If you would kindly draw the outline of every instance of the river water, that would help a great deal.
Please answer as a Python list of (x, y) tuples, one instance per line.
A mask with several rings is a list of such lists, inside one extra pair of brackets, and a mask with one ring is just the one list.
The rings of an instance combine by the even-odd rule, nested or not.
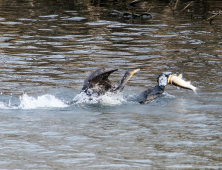
[[(205, 16), (205, 21), (201, 16), (210, 11), (217, 12), (222, 4), (220, 1), (196, 1), (186, 9), (180, 12), (189, 1), (170, 2), (164, 1), (141, 1), (130, 6), (128, 1), (69, 1), (17, 0), (13, 1), (3, 0), (0, 3), (0, 73), (1, 77), (0, 86), (0, 169), (220, 169), (222, 165), (222, 96), (221, 78), (222, 74), (222, 44), (221, 40), (222, 32), (222, 20), (221, 15), (216, 16), (211, 23), (207, 20), (212, 14)], [(118, 68), (119, 70), (110, 76), (111, 81), (118, 82), (124, 74), (126, 70), (140, 68), (140, 72), (134, 75), (120, 94), (103, 96), (90, 100), (80, 92), (85, 78), (93, 71), (99, 67)], [(156, 85), (156, 77), (164, 71), (170, 71), (177, 74), (182, 73), (184, 77), (199, 89), (196, 96), (192, 91), (185, 89), (178, 90), (175, 86), (167, 85), (164, 96), (150, 103), (142, 105), (136, 101), (136, 96), (143, 91)], [(152, 18), (140, 18), (139, 15), (147, 11), (152, 14)], [(126, 17), (127, 12), (135, 14), (135, 18)]]

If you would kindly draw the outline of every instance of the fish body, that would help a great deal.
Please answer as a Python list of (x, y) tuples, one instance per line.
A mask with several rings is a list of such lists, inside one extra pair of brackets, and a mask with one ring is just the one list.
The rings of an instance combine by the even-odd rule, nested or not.
[(187, 89), (193, 90), (194, 93), (197, 94), (197, 87), (193, 86), (190, 81), (186, 81), (182, 79), (183, 77), (181, 73), (179, 76), (178, 76), (174, 74), (171, 74), (168, 79), (168, 84), (171, 84), (176, 86), (179, 87)]

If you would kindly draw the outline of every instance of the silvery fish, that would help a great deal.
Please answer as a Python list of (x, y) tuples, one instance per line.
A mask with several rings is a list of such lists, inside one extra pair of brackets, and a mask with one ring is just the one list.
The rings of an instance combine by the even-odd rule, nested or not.
[(179, 87), (187, 89), (193, 90), (194, 93), (197, 94), (197, 87), (193, 86), (190, 81), (186, 81), (181, 78), (183, 78), (182, 74), (178, 74), (180, 75), (178, 76), (175, 74), (171, 74), (168, 78), (168, 84), (171, 84), (176, 86)]

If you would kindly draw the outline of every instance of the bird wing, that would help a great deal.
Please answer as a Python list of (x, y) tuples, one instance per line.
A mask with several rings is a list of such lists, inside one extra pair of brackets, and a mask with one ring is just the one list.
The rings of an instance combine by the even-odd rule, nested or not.
[(89, 78), (89, 82), (94, 84), (98, 83), (102, 80), (107, 80), (110, 74), (118, 70), (119, 69), (111, 69), (97, 74), (93, 77), (92, 76), (90, 80)]
[(119, 69), (113, 69), (105, 70), (105, 68), (103, 67), (98, 69), (92, 73), (85, 79), (83, 87), (83, 90), (88, 87), (89, 87), (89, 85), (93, 86), (94, 85), (101, 82), (102, 81), (107, 80), (110, 74), (118, 70)]

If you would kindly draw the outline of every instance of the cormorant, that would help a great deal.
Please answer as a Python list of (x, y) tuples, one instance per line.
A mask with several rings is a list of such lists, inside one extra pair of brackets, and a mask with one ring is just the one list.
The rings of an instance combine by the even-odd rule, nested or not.
[(157, 77), (157, 81), (158, 85), (154, 86), (154, 88), (152, 89), (148, 89), (144, 91), (140, 94), (139, 94), (138, 98), (138, 102), (141, 104), (143, 104), (151, 102), (155, 99), (161, 96), (164, 91), (165, 87), (168, 83), (168, 78), (171, 74), (171, 72), (164, 72)]
[(135, 69), (131, 71), (126, 71), (118, 86), (113, 83), (108, 79), (109, 75), (118, 70), (119, 69), (109, 69), (107, 70), (103, 67), (98, 69), (89, 75), (88, 78), (85, 79), (82, 90), (84, 92), (89, 96), (93, 94), (102, 95), (109, 91), (112, 92), (119, 92), (123, 90), (126, 84), (133, 75), (141, 69)]

